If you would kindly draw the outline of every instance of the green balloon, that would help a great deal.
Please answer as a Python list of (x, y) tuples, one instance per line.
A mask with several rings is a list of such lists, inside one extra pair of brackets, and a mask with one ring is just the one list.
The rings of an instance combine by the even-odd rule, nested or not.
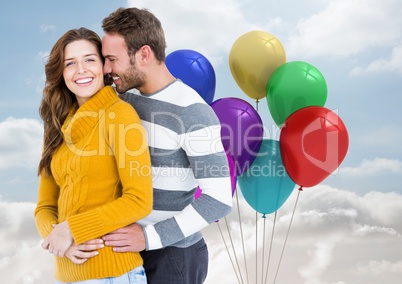
[(324, 106), (327, 98), (327, 87), (326, 82), (321, 72), (315, 67), (308, 63), (300, 61), (294, 61), (283, 64), (274, 70), (270, 77), (266, 87), (266, 96), (269, 110), (274, 121), (280, 127), (292, 113), (302, 108), (309, 106)]

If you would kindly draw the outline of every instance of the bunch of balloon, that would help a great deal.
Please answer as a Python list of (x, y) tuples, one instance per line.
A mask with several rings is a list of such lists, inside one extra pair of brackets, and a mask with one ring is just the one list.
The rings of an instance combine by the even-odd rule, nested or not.
[(178, 78), (191, 87), (209, 104), (213, 101), (215, 93), (216, 83), (216, 79), (215, 72), (211, 63), (206, 57), (197, 51), (186, 49), (181, 49), (173, 52), (166, 56), (166, 65), (169, 71), (177, 78)]
[[(286, 62), (286, 56), (284, 48), (281, 42), (273, 35), (264, 31), (258, 30), (254, 30), (244, 34), (237, 39), (232, 46), (229, 55), (229, 65), (232, 76), (237, 84), (244, 93), (249, 97), (256, 100), (256, 108), (258, 112), (258, 101), (266, 96), (266, 87), (269, 80), (275, 70)], [(270, 210), (263, 212), (259, 211), (259, 206), (254, 206), (250, 199), (255, 199), (250, 196), (255, 196), (259, 203), (271, 202), (270, 198), (265, 194), (261, 195), (257, 193), (264, 189), (260, 189), (265, 182), (265, 188), (275, 186), (275, 190), (280, 190), (275, 182), (271, 183), (265, 178), (259, 177), (255, 177), (248, 172), (247, 175), (242, 174), (246, 171), (238, 172), (239, 179), (239, 183), (246, 201), (257, 211), (264, 214), (273, 212)], [(253, 167), (262, 167), (264, 163), (268, 163), (273, 161), (266, 160), (274, 157), (272, 150), (270, 155), (257, 159), (254, 163), (259, 163)], [(263, 141), (263, 150), (265, 153), (268, 149), (267, 143), (271, 145), (271, 150), (275, 143), (271, 141)], [(274, 151), (279, 154), (279, 148)]]
[(282, 159), (286, 170), (292, 180), (302, 188), (315, 186), (336, 170), (344, 159), (348, 148), (348, 134), (344, 124), (337, 114), (324, 107), (327, 97), (327, 86), (323, 75), (317, 68), (307, 62), (299, 61), (292, 61), (284, 64), (276, 69), (272, 74), (266, 87), (266, 97), (271, 116), (281, 130), (279, 140)]
[(266, 95), (266, 85), (272, 73), (280, 66), (286, 62), (286, 55), (282, 43), (273, 35), (263, 31), (256, 30), (245, 33), (236, 40), (232, 46), (229, 55), (229, 65), (232, 76), (237, 84), (244, 93), (251, 98), (258, 100), (264, 98)]
[[(221, 98), (210, 104), (219, 119), (221, 126), (221, 134), (223, 146), (233, 158), (235, 167), (235, 173), (237, 179), (249, 170), (250, 166), (254, 164), (257, 157), (263, 144), (263, 124), (260, 116), (251, 104), (242, 99), (230, 97), (228, 98)], [(231, 236), (232, 233), (226, 217), (223, 218), (227, 231), (233, 252), (231, 253), (221, 228), (220, 222), (216, 222), (222, 237), (235, 272), (239, 280), (239, 283), (245, 283), (241, 275), (241, 271), (237, 257), (236, 249)], [(242, 225), (240, 211), (237, 209), (240, 230), (242, 233)], [(239, 205), (238, 191), (235, 191), (235, 200), (237, 204), (238, 209)], [(243, 236), (241, 232), (242, 237), (243, 251), (245, 250)], [(238, 267), (237, 271), (234, 265), (234, 257)], [(244, 252), (243, 257), (247, 256)]]

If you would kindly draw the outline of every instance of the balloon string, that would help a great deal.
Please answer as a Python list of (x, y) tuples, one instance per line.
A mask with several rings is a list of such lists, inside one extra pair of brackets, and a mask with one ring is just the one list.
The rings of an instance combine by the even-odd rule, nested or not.
[(265, 240), (266, 224), (266, 217), (264, 213), (262, 217), (264, 219), (263, 222), (263, 241), (262, 258), (261, 273), (261, 283), (263, 283), (264, 275), (264, 267), (265, 251)]
[(256, 111), (258, 112), (259, 99), (256, 99)]
[(300, 195), (301, 189), (301, 187), (300, 186), (298, 193), (295, 204), (291, 218), (289, 226), (287, 232), (286, 236), (282, 250), (280, 258), (276, 272), (273, 284), (275, 284), (279, 269), (283, 255), (287, 240), (291, 226), (295, 212), (298, 201)]
[(249, 280), (248, 274), (247, 263), (246, 259), (245, 246), (243, 234), (241, 218), (240, 213), (240, 208), (238, 198), (238, 192), (236, 189), (236, 196), (238, 207), (238, 216), (240, 227), (241, 238), (242, 242), (243, 254), (244, 262), (245, 266), (246, 276), (247, 283), (249, 283), (248, 278)]
[[(227, 219), (225, 218), (226, 225), (228, 229), (229, 239), (230, 237), (232, 249), (233, 251), (237, 266), (241, 280), (241, 283), (245, 284), (244, 283), (243, 278), (239, 264), (239, 263), (236, 252), (233, 241), (231, 236), (230, 229), (230, 228), (227, 222)], [(237, 191), (236, 189), (236, 198), (238, 213), (240, 209)]]
[[(223, 235), (222, 229), (221, 228), (219, 222), (216, 222), (220, 232), (222, 238), (225, 245), (226, 249), (227, 252), (233, 268), (237, 279), (238, 281), (238, 283), (242, 283), (242, 281), (240, 281), (236, 268), (230, 253), (229, 250), (228, 246)], [(225, 216), (225, 220), (226, 222), (226, 218)]]
[(255, 226), (256, 230), (255, 251), (255, 259), (256, 263), (255, 268), (255, 273), (256, 281), (254, 282), (257, 282), (258, 268), (258, 236), (258, 213), (256, 210), (255, 215)]
[[(264, 277), (262, 277), (262, 282), (265, 283), (267, 282), (269, 266), (271, 254), (272, 249), (273, 239), (275, 227), (276, 222), (277, 210), (275, 212), (275, 216), (274, 218), (272, 231), (271, 240), (269, 251), (267, 266), (266, 270), (265, 281), (263, 281)], [(276, 204), (279, 204), (279, 200), (280, 196), (278, 193), (276, 200)], [(279, 188), (282, 188), (282, 178), (279, 182)], [(264, 235), (265, 233), (265, 228), (264, 229)], [(265, 240), (265, 235), (264, 237), (264, 242)], [(266, 250), (264, 249), (263, 249), (264, 251)], [(263, 260), (264, 262), (264, 257)], [(264, 225), (265, 226), (265, 222)]]
[(273, 240), (275, 229), (276, 222), (277, 216), (277, 211), (275, 211), (273, 223), (271, 239), (270, 244), (268, 257), (267, 264), (265, 279), (265, 282), (263, 283), (267, 283), (268, 275), (268, 273), (270, 261), (272, 249)]

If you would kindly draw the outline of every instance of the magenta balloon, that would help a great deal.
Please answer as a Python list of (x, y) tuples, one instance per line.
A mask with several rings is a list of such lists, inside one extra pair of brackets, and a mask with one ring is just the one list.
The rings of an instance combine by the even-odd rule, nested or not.
[(228, 162), (230, 173), (231, 182), (232, 196), (232, 198), (235, 192), (237, 180), (236, 170), (235, 163), (233, 156), (228, 152), (230, 151), (226, 151)]
[(263, 134), (263, 124), (259, 115), (250, 103), (238, 98), (224, 98), (214, 101), (211, 105), (221, 122), (221, 133), (223, 145), (234, 158), (236, 170), (236, 175), (239, 176), (248, 169), (254, 160), (258, 153), (262, 142)]

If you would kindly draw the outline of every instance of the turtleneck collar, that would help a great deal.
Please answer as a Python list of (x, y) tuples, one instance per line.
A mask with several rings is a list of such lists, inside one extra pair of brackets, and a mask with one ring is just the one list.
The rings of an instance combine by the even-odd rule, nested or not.
[(104, 114), (103, 111), (113, 104), (119, 100), (118, 96), (114, 90), (111, 86), (105, 86), (87, 101), (79, 107), (77, 102), (72, 106), (66, 119), (61, 129), (63, 134), (64, 139), (67, 144), (74, 144), (78, 142), (88, 133), (95, 127), (98, 122), (100, 117)]

